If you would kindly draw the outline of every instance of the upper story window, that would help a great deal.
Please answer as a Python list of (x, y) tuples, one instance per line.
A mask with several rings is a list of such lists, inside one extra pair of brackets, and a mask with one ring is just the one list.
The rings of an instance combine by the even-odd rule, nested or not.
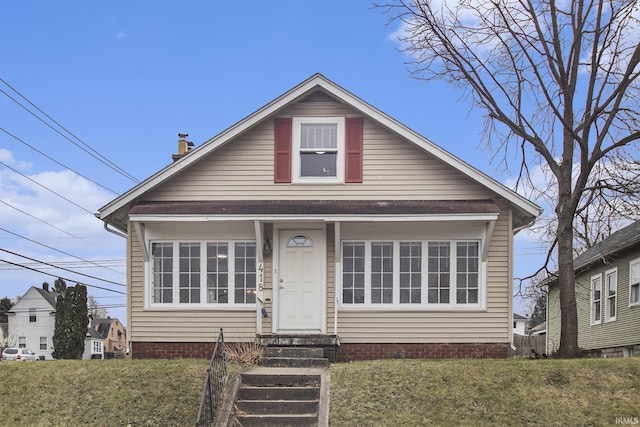
[(629, 284), (630, 290), (629, 305), (640, 305), (640, 259), (637, 259), (630, 262), (629, 269)]
[(32, 322), (37, 322), (37, 316), (36, 312), (37, 312), (35, 308), (29, 308), (29, 322), (34, 323)]
[(605, 272), (606, 290), (605, 320), (607, 322), (616, 320), (617, 310), (617, 271), (616, 269)]
[(377, 307), (389, 306), (402, 307), (438, 307), (477, 308), (481, 307), (484, 282), (479, 253), (480, 241), (390, 241), (382, 242), (357, 241), (342, 243), (342, 305), (352, 307), (362, 306)]
[(293, 180), (298, 183), (311, 182), (329, 183), (344, 182), (344, 161), (345, 141), (344, 118), (338, 117), (295, 117), (293, 121)]
[(151, 253), (149, 281), (150, 305), (156, 307), (190, 307), (207, 304), (218, 304), (228, 306), (255, 303), (257, 271), (255, 242), (224, 241), (208, 242), (198, 241), (182, 242), (165, 241), (151, 243)]
[(364, 124), (363, 117), (282, 117), (274, 119), (274, 183), (311, 183), (328, 184), (363, 183), (363, 146)]
[(601, 322), (601, 317), (602, 279), (601, 275), (591, 277), (591, 324), (597, 324)]

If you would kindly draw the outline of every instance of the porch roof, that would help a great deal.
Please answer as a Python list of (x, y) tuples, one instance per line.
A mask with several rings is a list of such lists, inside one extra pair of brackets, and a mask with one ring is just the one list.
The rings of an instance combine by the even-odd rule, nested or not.
[(497, 215), (501, 212), (494, 201), (489, 199), (483, 200), (280, 200), (222, 201), (218, 200), (202, 201), (142, 201), (135, 204), (130, 211), (130, 215), (177, 215), (181, 216), (190, 215), (227, 216), (232, 215), (245, 216), (250, 215), (262, 216), (280, 215), (285, 216), (318, 215), (355, 216), (368, 215), (395, 216), (412, 215), (475, 215), (482, 214)]

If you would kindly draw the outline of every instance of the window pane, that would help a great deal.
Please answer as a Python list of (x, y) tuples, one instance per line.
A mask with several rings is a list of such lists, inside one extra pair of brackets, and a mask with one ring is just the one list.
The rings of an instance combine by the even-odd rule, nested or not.
[(206, 274), (207, 280), (207, 303), (228, 303), (228, 243), (211, 242), (206, 244), (207, 266), (207, 270)]
[(442, 303), (442, 304), (449, 303), (450, 282), (449, 278), (450, 272), (450, 254), (450, 246), (449, 242), (428, 242), (428, 302), (433, 304)]
[(337, 149), (337, 123), (302, 123), (301, 128), (300, 143), (301, 149)]
[(303, 177), (337, 177), (337, 153), (333, 152), (300, 152), (300, 175)]
[(347, 304), (364, 303), (364, 285), (365, 281), (364, 256), (364, 242), (344, 242), (342, 246), (343, 266), (342, 276), (343, 290), (343, 303)]
[(256, 249), (255, 242), (238, 242), (234, 244), (235, 254), (235, 303), (255, 303), (256, 287), (256, 262), (255, 257)]
[(393, 242), (373, 242), (371, 245), (372, 254), (371, 259), (371, 302), (375, 304), (378, 303), (389, 303), (392, 301), (386, 301), (382, 299), (382, 291), (383, 285), (386, 281), (386, 286), (392, 286), (393, 262)]
[[(199, 295), (200, 289), (200, 242), (179, 243), (179, 279), (180, 277), (179, 287), (180, 303), (199, 303), (200, 299)], [(197, 297), (192, 297), (197, 294)]]
[[(478, 269), (479, 261), (478, 257), (479, 249), (479, 242), (458, 242), (456, 245), (456, 264), (457, 268), (456, 281), (456, 304), (477, 303), (478, 287)], [(471, 296), (473, 293), (474, 297)]]
[(400, 283), (399, 283), (401, 299), (400, 303), (412, 303), (417, 304), (421, 303), (421, 280), (422, 244), (419, 242), (400, 242)]
[(152, 303), (173, 303), (172, 293), (173, 283), (173, 243), (152, 243), (151, 248), (152, 258)]

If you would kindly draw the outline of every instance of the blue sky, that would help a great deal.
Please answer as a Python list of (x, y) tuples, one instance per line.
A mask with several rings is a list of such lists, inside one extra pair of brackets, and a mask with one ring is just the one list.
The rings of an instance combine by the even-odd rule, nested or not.
[[(0, 93), (0, 200), (0, 229), (0, 248), (55, 264), (71, 261), (67, 268), (124, 285), (125, 240), (103, 231), (102, 223), (90, 215), (117, 195), (127, 190), (136, 183), (87, 153), (93, 150), (140, 181), (170, 163), (179, 132), (186, 133), (197, 146), (315, 73), (322, 74), (500, 182), (507, 183), (511, 177), (490, 161), (491, 153), (481, 150), (482, 113), (459, 99), (462, 94), (441, 83), (427, 83), (410, 79), (406, 63), (410, 58), (398, 51), (399, 46), (392, 36), (399, 23), (388, 24), (389, 17), (366, 1), (258, 1), (230, 2), (186, 1), (182, 2), (76, 1), (26, 1), (4, 3), (0, 39), (3, 45), (0, 72)], [(0, 296), (15, 297), (47, 280), (50, 284), (59, 275), (121, 292), (125, 289), (115, 284), (79, 276), (70, 272), (45, 269), (49, 276), (0, 264)], [(523, 276), (535, 271), (542, 254), (537, 243), (524, 233), (516, 237), (515, 276)], [(88, 292), (105, 305), (124, 305), (124, 296), (91, 287)], [(8, 84), (80, 139), (69, 136), (11, 89)], [(19, 102), (67, 136), (66, 140), (15, 102)], [(33, 262), (2, 251), (0, 259), (25, 264)], [(111, 308), (110, 314), (126, 323), (125, 308)], [(102, 269), (59, 251), (109, 267)], [(38, 182), (75, 203), (70, 203), (33, 182)], [(15, 138), (19, 139), (59, 162), (51, 161)], [(95, 182), (88, 181), (65, 168), (69, 168)], [(519, 301), (515, 311), (524, 312)]]

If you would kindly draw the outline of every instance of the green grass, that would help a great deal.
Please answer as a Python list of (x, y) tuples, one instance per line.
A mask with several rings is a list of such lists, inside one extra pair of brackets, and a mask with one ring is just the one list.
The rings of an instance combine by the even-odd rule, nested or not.
[(336, 426), (440, 426), (449, 425), (488, 426), (551, 426), (616, 425), (616, 417), (640, 417), (640, 359), (525, 360), (521, 359), (504, 360), (453, 360), (437, 361), (415, 360), (388, 360), (335, 365), (331, 371), (331, 425)]
[[(640, 359), (512, 360), (391, 360), (338, 364), (331, 366), (331, 426), (441, 426), (445, 425), (494, 426), (533, 426), (616, 425), (616, 417), (640, 417)], [(0, 425), (59, 426), (192, 426), (195, 421), (208, 362), (204, 360), (111, 360), (107, 361), (55, 361), (24, 363), (0, 362)], [(230, 365), (230, 373), (238, 370), (237, 365)]]

